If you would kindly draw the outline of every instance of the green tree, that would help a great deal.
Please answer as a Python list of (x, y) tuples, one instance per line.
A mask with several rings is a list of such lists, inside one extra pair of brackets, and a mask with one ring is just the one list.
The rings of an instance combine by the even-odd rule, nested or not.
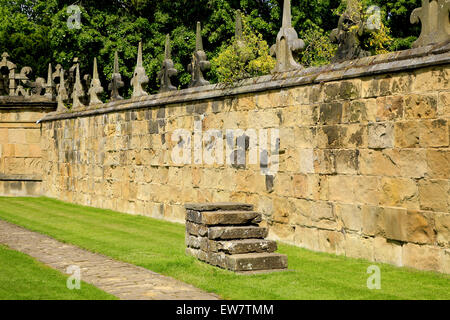
[(247, 16), (243, 16), (243, 31), (242, 40), (234, 36), (224, 44), (216, 57), (212, 61), (212, 70), (217, 76), (219, 82), (224, 82), (230, 84), (236, 81), (251, 77), (259, 76), (270, 73), (271, 69), (275, 68), (275, 59), (270, 56), (268, 43), (263, 39), (262, 35), (252, 30), (249, 25)]
[(15, 63), (19, 68), (25, 66), (31, 66), (34, 74), (41, 75), (46, 74), (49, 61), (51, 60), (52, 50), (48, 36), (50, 28), (49, 23), (41, 23), (43, 14), (32, 10), (32, 5), (33, 1), (26, 0), (16, 1), (0, 0), (0, 54), (5, 52), (9, 53), (11, 61)]
[(300, 61), (303, 66), (307, 67), (314, 66), (318, 66), (328, 64), (333, 57), (337, 49), (337, 45), (331, 43), (329, 32), (325, 32), (317, 27), (312, 27), (305, 31), (300, 33), (301, 38), (305, 41), (306, 46), (304, 50), (300, 53)]
[(421, 7), (421, 0), (398, 0), (394, 1), (388, 0), (375, 0), (375, 3), (380, 6), (382, 10), (386, 13), (385, 25), (390, 29), (393, 40), (389, 49), (391, 51), (407, 49), (411, 48), (412, 43), (416, 40), (420, 33), (421, 28), (420, 24), (411, 25), (410, 20), (410, 15), (415, 8)]
[[(386, 25), (386, 13), (379, 6), (377, 10), (370, 10), (375, 4), (374, 0), (342, 0), (341, 5), (335, 10), (335, 14), (339, 16), (343, 14), (350, 5), (350, 11), (352, 14), (352, 20), (362, 22), (352, 27), (354, 28), (361, 38), (361, 47), (365, 50), (370, 52), (373, 54), (381, 54), (389, 51), (389, 47), (393, 40), (391, 36), (390, 29)], [(369, 28), (368, 22), (374, 14), (373, 27)], [(377, 16), (375, 14), (378, 10)]]
[[(97, 56), (103, 86), (106, 87), (112, 73), (114, 51), (119, 50), (120, 69), (126, 85), (124, 96), (130, 95), (130, 81), (136, 61), (137, 47), (139, 41), (143, 42), (144, 65), (150, 80), (148, 91), (153, 93), (158, 90), (157, 74), (163, 59), (165, 35), (170, 34), (172, 41), (172, 50), (174, 63), (179, 72), (174, 84), (181, 88), (186, 87), (190, 80), (190, 75), (187, 71), (195, 45), (195, 32), (196, 20), (201, 22), (205, 50), (210, 61), (217, 57), (234, 34), (234, 11), (240, 9), (247, 17), (248, 26), (264, 39), (269, 46), (275, 43), (276, 36), (281, 26), (281, 16), (283, 0), (102, 0), (50, 0), (0, 0), (0, 51), (7, 51), (18, 66), (31, 66), (37, 76), (46, 77), (48, 62), (55, 66), (58, 62), (66, 69), (70, 68), (74, 57), (80, 58), (82, 74), (92, 73), (92, 60)], [(337, 26), (338, 18), (333, 12), (340, 4), (340, 0), (292, 0), (292, 12), (293, 26), (302, 38), (327, 46), (325, 39), (328, 33)], [(384, 23), (389, 28), (394, 39), (388, 50), (408, 49), (420, 32), (420, 24), (410, 25), (409, 18), (412, 10), (421, 6), (420, 0), (372, 0), (373, 4), (378, 5), (386, 13)], [(301, 61), (306, 64), (326, 63), (327, 52), (315, 46), (310, 46), (307, 58), (304, 54)], [(79, 5), (82, 11), (81, 29), (68, 29), (67, 22), (70, 15), (66, 9), (73, 4)], [(213, 68), (206, 77), (213, 82), (218, 81), (217, 69)]]

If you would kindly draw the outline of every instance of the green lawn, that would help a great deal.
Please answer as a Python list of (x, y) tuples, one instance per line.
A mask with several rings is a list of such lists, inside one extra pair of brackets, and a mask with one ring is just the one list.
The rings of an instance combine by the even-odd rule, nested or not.
[(82, 282), (79, 290), (69, 290), (66, 285), (67, 276), (40, 263), (28, 256), (19, 252), (8, 249), (4, 246), (0, 245), (0, 300), (95, 300), (116, 299), (115, 297), (104, 292), (89, 284)]
[(239, 275), (210, 266), (184, 254), (184, 226), (139, 216), (134, 216), (111, 211), (79, 206), (45, 198), (0, 198), (0, 218), (32, 230), (43, 233), (62, 241), (127, 262), (144, 267), (159, 273), (173, 277), (219, 295), (226, 299), (419, 299), (450, 299), (450, 276), (431, 272), (422, 272), (380, 264), (382, 290), (370, 290), (365, 286), (369, 275), (365, 272), (372, 262), (313, 252), (288, 245), (280, 245), (279, 252), (288, 255), (289, 269), (294, 270), (289, 272), (255, 275)]

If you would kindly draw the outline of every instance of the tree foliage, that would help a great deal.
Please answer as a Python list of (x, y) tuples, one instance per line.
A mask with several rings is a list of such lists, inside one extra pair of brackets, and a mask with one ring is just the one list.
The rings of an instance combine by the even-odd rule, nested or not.
[[(143, 41), (144, 66), (150, 79), (148, 91), (153, 93), (159, 89), (157, 74), (163, 59), (165, 35), (170, 34), (172, 41), (172, 50), (175, 67), (180, 71), (173, 84), (181, 88), (187, 86), (190, 80), (190, 75), (187, 68), (195, 47), (195, 30), (196, 20), (201, 22), (205, 50), (210, 61), (216, 59), (234, 34), (234, 24), (235, 12), (239, 8), (246, 16), (247, 25), (257, 34), (261, 34), (263, 39), (269, 46), (274, 43), (281, 24), (283, 0), (64, 0), (0, 0), (0, 52), (7, 51), (16, 65), (32, 67), (36, 75), (46, 76), (48, 63), (60, 64), (66, 69), (70, 68), (74, 57), (80, 58), (82, 74), (91, 73), (94, 56), (98, 58), (101, 80), (105, 87), (111, 76), (113, 67), (114, 51), (118, 50), (120, 69), (126, 84), (124, 96), (129, 96), (130, 88), (130, 80), (135, 66), (138, 42)], [(340, 6), (341, 0), (292, 0), (292, 12), (293, 26), (301, 36), (315, 44), (309, 45), (310, 51), (302, 57), (302, 61), (311, 65), (323, 63), (329, 54), (328, 45), (325, 40), (329, 32), (337, 26), (338, 17), (333, 12)], [(413, 9), (421, 5), (420, 0), (372, 0), (372, 4), (380, 6), (386, 14), (383, 23), (390, 29), (393, 40), (389, 50), (408, 48), (419, 33), (420, 25), (412, 26), (409, 22), (409, 17)], [(81, 9), (81, 29), (68, 29), (67, 22), (71, 14), (66, 11), (70, 5), (78, 5)], [(217, 68), (213, 68), (207, 76), (214, 82), (219, 80)], [(315, 43), (324, 44), (324, 48), (316, 47)]]
[(381, 7), (375, 8), (374, 1), (370, 0), (348, 0), (342, 1), (341, 5), (336, 9), (335, 14), (339, 16), (351, 6), (352, 14), (356, 16), (352, 19), (362, 22), (361, 23), (353, 27), (357, 33), (361, 35), (361, 45), (363, 49), (372, 53), (373, 54), (380, 54), (387, 53), (393, 40), (390, 29), (386, 24), (386, 12)]
[(337, 49), (337, 45), (333, 44), (330, 39), (329, 32), (328, 33), (316, 27), (313, 27), (301, 33), (301, 37), (305, 42), (306, 46), (300, 55), (300, 63), (306, 67), (314, 66), (318, 66), (328, 64), (333, 57)]
[(269, 47), (266, 41), (262, 39), (262, 35), (254, 31), (250, 28), (247, 17), (243, 16), (243, 35), (242, 39), (238, 39), (234, 36), (222, 46), (217, 57), (213, 58), (212, 63), (212, 69), (216, 74), (219, 82), (224, 82), (229, 84), (246, 78), (258, 76), (266, 74), (275, 67), (275, 59), (270, 56), (269, 51)]

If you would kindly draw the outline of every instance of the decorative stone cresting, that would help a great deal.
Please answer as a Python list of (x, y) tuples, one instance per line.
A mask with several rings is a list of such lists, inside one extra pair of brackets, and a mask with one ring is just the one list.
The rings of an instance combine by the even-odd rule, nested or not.
[(73, 89), (72, 96), (73, 102), (72, 109), (76, 110), (77, 109), (83, 108), (86, 106), (80, 101), (82, 100), (84, 96), (84, 92), (80, 77), (80, 73), (79, 66), (77, 63), (76, 68), (76, 72), (75, 81)]
[(53, 79), (59, 79), (59, 83), (57, 86), (57, 112), (63, 112), (67, 110), (67, 109), (64, 103), (69, 97), (66, 87), (66, 85), (64, 75), (65, 71), (62, 69), (61, 65), (57, 65), (55, 73), (53, 73)]
[(275, 271), (287, 269), (287, 256), (275, 253), (277, 246), (276, 242), (271, 240), (265, 240), (269, 230), (257, 226), (261, 219), (261, 214), (253, 211), (253, 205), (238, 203), (209, 203), (207, 204), (186, 204), (186, 253), (215, 266), (237, 272), (248, 272)]
[[(48, 88), (53, 84), (47, 81), (43, 78), (37, 77), (35, 81), (30, 81), (29, 76), (32, 72), (31, 68), (26, 66), (21, 69), (19, 73), (16, 70), (18, 66), (9, 60), (10, 57), (8, 53), (4, 52), (1, 57), (0, 66), (0, 96), (5, 96), (29, 98), (39, 96), (44, 96), (50, 100), (53, 100), (54, 96), (52, 94), (53, 88)], [(51, 67), (49, 72), (51, 73)]]
[(102, 102), (98, 97), (99, 94), (103, 93), (103, 88), (100, 81), (98, 71), (97, 64), (97, 60), (98, 59), (94, 58), (94, 64), (93, 77), (91, 82), (89, 91), (90, 101), (90, 105), (101, 104), (102, 104)]
[(291, 5), (290, 0), (284, 0), (283, 15), (282, 27), (277, 35), (276, 44), (271, 47), (270, 52), (272, 56), (276, 55), (276, 65), (272, 72), (273, 73), (292, 71), (303, 68), (300, 64), (295, 61), (293, 54), (293, 52), (297, 52), (303, 50), (305, 46), (304, 41), (298, 38), (298, 34), (292, 26), (291, 11)]
[(52, 66), (53, 65), (49, 64), (48, 69), (47, 81), (45, 89), (45, 97), (51, 100), (55, 97), (55, 84), (53, 80), (52, 67)]
[[(102, 92), (101, 85), (97, 77), (92, 80), (92, 75), (86, 75), (76, 84), (76, 73), (79, 68), (78, 58), (74, 58), (73, 65), (66, 73), (67, 79), (63, 88), (55, 81), (55, 73), (61, 78), (60, 72), (61, 68), (55, 72), (52, 79), (37, 78), (35, 82), (31, 82), (28, 78), (31, 68), (25, 67), (16, 75), (16, 66), (8, 60), (9, 56), (4, 52), (0, 65), (2, 72), (0, 76), (0, 95), (5, 95), (29, 97), (35, 95), (42, 95), (49, 99), (54, 99), (54, 92), (63, 96), (57, 98), (59, 112), (68, 110), (62, 106), (70, 101), (63, 94), (74, 98), (72, 109), (79, 109), (85, 105), (96, 105), (101, 103), (98, 94)], [(331, 40), (339, 45), (335, 57), (331, 60), (332, 64), (321, 68), (325, 70), (335, 63), (344, 63), (348, 61), (347, 67), (351, 65), (355, 59), (367, 57), (371, 54), (361, 48), (361, 37), (368, 28), (367, 21), (363, 21), (355, 0), (347, 0), (347, 8), (339, 20), (338, 27), (331, 32)], [(431, 44), (436, 45), (450, 41), (450, 0), (422, 0), (422, 7), (414, 10), (411, 15), (411, 23), (421, 22), (422, 28), (420, 37), (414, 44), (414, 48), (426, 46)], [(272, 71), (275, 77), (280, 73), (302, 73), (304, 69), (294, 58), (294, 53), (302, 50), (306, 47), (304, 41), (298, 38), (298, 34), (292, 26), (291, 7), (291, 0), (284, 0), (282, 22), (282, 26), (277, 36), (276, 43), (270, 49), (271, 56), (276, 56), (276, 65)], [(211, 83), (204, 78), (204, 72), (210, 70), (211, 66), (204, 51), (201, 33), (201, 24), (197, 21), (196, 40), (196, 49), (192, 56), (192, 60), (187, 69), (192, 74), (188, 88), (207, 86)], [(170, 79), (177, 74), (171, 55), (170, 38), (167, 34), (165, 49), (165, 57), (160, 71), (157, 76), (161, 84), (160, 93), (177, 90), (172, 84)], [(138, 51), (137, 62), (131, 84), (133, 88), (132, 98), (138, 98), (148, 96), (144, 88), (149, 79), (143, 66), (142, 43), (140, 41)], [(116, 51), (114, 62), (114, 71), (109, 88), (111, 92), (111, 101), (123, 100), (118, 91), (124, 86), (118, 67), (118, 57)], [(235, 43), (239, 46), (244, 45), (242, 18), (241, 11), (236, 10)], [(49, 76), (51, 72), (51, 65), (49, 65)], [(89, 92), (88, 96), (83, 94)], [(174, 96), (178, 95), (175, 91)]]
[(210, 84), (209, 81), (204, 79), (203, 73), (210, 69), (211, 65), (207, 58), (206, 54), (203, 49), (203, 43), (201, 33), (201, 26), (200, 22), (197, 22), (196, 39), (196, 50), (193, 55), (191, 65), (190, 63), (188, 67), (188, 71), (191, 72), (191, 81), (188, 87), (195, 87), (204, 86)]
[(118, 53), (116, 50), (115, 54), (114, 63), (114, 68), (111, 81), (108, 88), (111, 92), (111, 101), (122, 100), (124, 98), (120, 96), (119, 89), (123, 87), (124, 86), (124, 82), (122, 80), (121, 75), (119, 69), (118, 57)]
[[(68, 77), (66, 83), (66, 88), (70, 97), (73, 97), (75, 90), (79, 96), (79, 101), (81, 105), (76, 108), (81, 108), (89, 104), (89, 94), (85, 94), (89, 92), (92, 78), (90, 74), (86, 74), (83, 76), (81, 76), (80, 67), (80, 60), (77, 56), (73, 60), (73, 65), (69, 68), (68, 73)], [(77, 80), (77, 71), (79, 75)]]
[[(346, 10), (339, 19), (338, 27), (331, 32), (330, 37), (331, 41), (338, 44), (338, 48), (335, 55), (331, 61), (332, 63), (366, 57), (370, 55), (370, 53), (362, 49), (360, 45), (360, 38), (364, 30), (364, 21), (361, 20), (360, 15), (356, 6), (354, 0), (348, 0)], [(357, 25), (357, 29), (353, 28)]]
[(242, 18), (242, 14), (240, 10), (237, 10), (236, 12), (235, 31), (235, 40), (238, 47), (242, 47), (245, 45), (244, 40), (243, 29)]
[(174, 64), (171, 58), (170, 36), (167, 33), (165, 44), (165, 57), (160, 71), (158, 74), (158, 78), (161, 82), (160, 93), (164, 92), (176, 90), (176, 87), (172, 85), (170, 78), (173, 76), (177, 75), (178, 71), (174, 68)]
[(133, 86), (133, 91), (132, 98), (140, 97), (143, 96), (147, 96), (148, 94), (143, 88), (143, 86), (149, 82), (149, 79), (143, 66), (142, 49), (142, 42), (139, 42), (138, 52), (137, 63), (134, 73), (134, 75), (131, 81), (131, 85)]
[(422, 7), (414, 10), (411, 15), (411, 23), (415, 24), (420, 21), (422, 25), (421, 33), (418, 39), (414, 42), (413, 46), (414, 48), (447, 41), (450, 40), (450, 22), (449, 18), (450, 8), (450, 0), (422, 0)]

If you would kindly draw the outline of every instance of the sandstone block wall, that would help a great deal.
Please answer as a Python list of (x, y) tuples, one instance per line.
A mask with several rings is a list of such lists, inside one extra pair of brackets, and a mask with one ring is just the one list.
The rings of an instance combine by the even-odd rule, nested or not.
[[(264, 224), (269, 227), (270, 237), (313, 250), (428, 270), (450, 273), (450, 169), (449, 134), (450, 100), (450, 54), (440, 51), (441, 62), (435, 62), (437, 55), (425, 55), (422, 59), (399, 60), (403, 53), (367, 58), (341, 65), (305, 71), (301, 74), (262, 78), (247, 82), (248, 90), (211, 87), (149, 97), (139, 100), (108, 104), (104, 108), (52, 116), (42, 120), (43, 186), (45, 195), (76, 203), (174, 221), (184, 221), (184, 203), (239, 202), (253, 204), (264, 216)], [(262, 129), (279, 129), (279, 146), (270, 149), (273, 154), (279, 149), (278, 169), (274, 174), (262, 174), (260, 161), (252, 165), (248, 149), (245, 166), (196, 161), (194, 151), (190, 157), (190, 164), (175, 164), (172, 155), (174, 148), (188, 142), (173, 134), (180, 128), (192, 133), (192, 150), (196, 123), (201, 123), (196, 131), (220, 130), (226, 149), (226, 129), (252, 129), (259, 134)], [(211, 136), (202, 141), (202, 150), (210, 150)]]
[(41, 126), (35, 123), (47, 113), (55, 110), (54, 104), (50, 103), (37, 104), (33, 103), (10, 101), (13, 98), (7, 97), (0, 97), (0, 196), (33, 196), (41, 194), (42, 169), (41, 152)]

